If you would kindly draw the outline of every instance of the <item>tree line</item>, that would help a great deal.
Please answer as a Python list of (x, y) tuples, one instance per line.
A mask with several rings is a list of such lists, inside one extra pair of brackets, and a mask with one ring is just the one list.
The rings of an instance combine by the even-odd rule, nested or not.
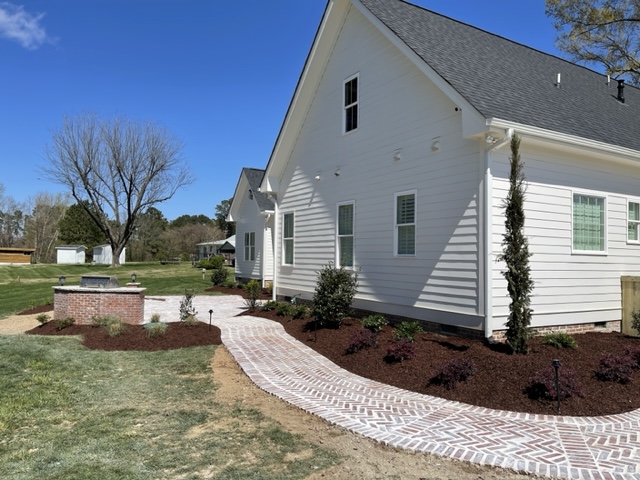
[[(104, 233), (92, 219), (86, 210), (92, 208), (88, 201), (83, 206), (81, 202), (72, 203), (69, 195), (62, 194), (40, 193), (24, 202), (18, 202), (11, 197), (4, 194), (4, 187), (0, 183), (0, 247), (15, 247), (36, 248), (32, 258), (37, 263), (53, 263), (56, 259), (56, 245), (85, 245), (89, 256), (93, 247), (109, 243)], [(226, 238), (234, 233), (234, 225), (225, 221), (231, 200), (223, 200), (216, 208), (215, 216), (211, 218), (203, 214), (195, 215), (184, 214), (170, 221), (156, 207), (149, 207), (137, 217), (131, 237), (127, 243), (127, 261), (152, 261), (178, 257), (188, 261), (192, 254), (197, 254), (197, 244)]]

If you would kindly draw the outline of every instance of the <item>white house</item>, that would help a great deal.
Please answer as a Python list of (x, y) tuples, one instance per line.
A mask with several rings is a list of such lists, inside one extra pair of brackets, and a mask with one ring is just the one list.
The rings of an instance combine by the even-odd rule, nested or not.
[(264, 175), (264, 170), (252, 168), (243, 168), (234, 193), (227, 220), (236, 223), (236, 229), (237, 247), (235, 267), (235, 276), (237, 280), (243, 282), (253, 279), (260, 280), (263, 286), (273, 281), (273, 224), (274, 204), (265, 194), (259, 191), (259, 187)]
[[(107, 244), (103, 245), (100, 245), (93, 248), (93, 263), (98, 264), (111, 265), (112, 260), (113, 256), (111, 246)], [(125, 265), (126, 250), (126, 246), (122, 251), (120, 255), (119, 260), (120, 265)]]
[(620, 276), (640, 274), (640, 92), (588, 69), (399, 0), (330, 0), (326, 9), (259, 188), (274, 199), (274, 295), (313, 297), (317, 270), (330, 262), (357, 270), (360, 279), (355, 307), (434, 322), (445, 331), (462, 331), (487, 337), (498, 336), (505, 330), (509, 302), (502, 263), (498, 262), (504, 228), (503, 201), (508, 188), (510, 137), (519, 135), (528, 189), (525, 208), (532, 274), (535, 284), (532, 301), (534, 327), (616, 327), (621, 317)]
[(57, 259), (57, 264), (84, 264), (85, 260), (86, 252), (87, 248), (82, 245), (61, 245), (56, 247)]

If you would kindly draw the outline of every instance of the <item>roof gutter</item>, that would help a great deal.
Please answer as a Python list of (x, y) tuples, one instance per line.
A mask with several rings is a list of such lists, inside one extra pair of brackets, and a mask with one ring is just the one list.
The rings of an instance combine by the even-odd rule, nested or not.
[(492, 207), (492, 197), (493, 189), (492, 182), (493, 178), (492, 173), (492, 153), (496, 151), (512, 141), (514, 133), (514, 128), (509, 128), (505, 130), (505, 136), (501, 139), (494, 141), (491, 136), (487, 135), (484, 140), (491, 144), (485, 149), (483, 189), (484, 245), (484, 308), (485, 312), (484, 329), (485, 338), (489, 339), (492, 335), (493, 331), (493, 312), (492, 279), (494, 256), (493, 250)]

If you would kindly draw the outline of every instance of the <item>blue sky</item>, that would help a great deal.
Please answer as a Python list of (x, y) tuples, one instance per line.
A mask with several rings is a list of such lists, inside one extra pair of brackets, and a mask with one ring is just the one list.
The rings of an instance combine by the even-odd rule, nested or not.
[[(22, 203), (39, 192), (60, 192), (64, 189), (41, 178), (37, 168), (43, 164), (45, 147), (65, 116), (94, 111), (103, 116), (122, 115), (132, 119), (153, 121), (163, 125), (185, 143), (184, 156), (198, 180), (158, 207), (170, 221), (183, 214), (213, 216), (219, 202), (232, 196), (242, 166), (265, 168), (327, 1), (323, 0), (29, 0), (0, 2), (0, 182), (5, 188), (5, 194)], [(495, 0), (489, 3), (473, 0), (413, 0), (418, 5), (549, 53), (558, 54), (554, 47), (555, 32), (544, 12), (544, 0)]]

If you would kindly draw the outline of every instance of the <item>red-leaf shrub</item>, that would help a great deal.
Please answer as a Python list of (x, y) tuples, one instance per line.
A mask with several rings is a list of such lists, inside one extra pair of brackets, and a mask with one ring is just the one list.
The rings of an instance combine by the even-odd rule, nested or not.
[(405, 338), (401, 338), (390, 342), (385, 359), (388, 362), (397, 362), (405, 360), (410, 359), (415, 355), (415, 344), (410, 340)]
[(634, 370), (640, 368), (640, 347), (637, 347), (628, 345), (624, 347), (625, 356), (629, 356), (632, 360), (634, 365), (633, 366)]
[(367, 330), (360, 330), (352, 335), (349, 340), (349, 344), (346, 350), (347, 354), (352, 354), (364, 349), (377, 347), (378, 343), (377, 334), (371, 331)]
[(630, 355), (617, 356), (612, 354), (606, 354), (601, 360), (595, 374), (596, 378), (602, 381), (608, 381), (626, 384), (631, 382), (634, 368), (636, 364), (634, 358)]
[(526, 390), (530, 397), (535, 399), (562, 400), (574, 396), (582, 396), (581, 388), (577, 381), (575, 374), (571, 369), (564, 368), (560, 368), (558, 372), (558, 392), (556, 392), (555, 377), (555, 370), (551, 365), (543, 370), (539, 371), (531, 380)]
[(476, 367), (474, 362), (470, 360), (462, 358), (458, 358), (450, 361), (440, 366), (431, 379), (431, 383), (438, 384), (443, 386), (448, 389), (452, 389), (460, 382), (465, 380), (476, 372)]

